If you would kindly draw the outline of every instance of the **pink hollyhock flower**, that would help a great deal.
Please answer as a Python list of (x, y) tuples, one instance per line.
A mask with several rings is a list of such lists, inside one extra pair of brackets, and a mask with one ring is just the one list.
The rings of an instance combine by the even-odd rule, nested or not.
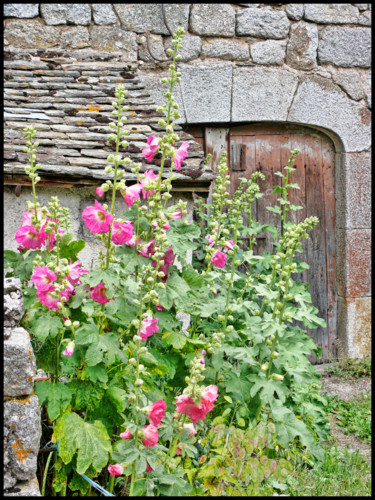
[(190, 144), (186, 141), (185, 140), (175, 154), (173, 161), (175, 165), (177, 170), (180, 170), (182, 161), (188, 156), (187, 150)]
[(68, 283), (65, 287), (64, 293), (68, 294), (67, 295), (67, 298), (69, 298), (74, 295), (75, 295), (76, 291), (75, 292), (75, 287), (70, 283)]
[(205, 387), (203, 392), (202, 395), (202, 400), (209, 401), (207, 402), (213, 403), (217, 400), (218, 396), (218, 387), (215, 385), (212, 385)]
[(184, 429), (189, 429), (190, 431), (189, 435), (187, 436), (190, 437), (195, 434), (197, 434), (197, 431), (194, 426), (193, 423), (186, 423), (188, 424), (184, 424)]
[(154, 239), (150, 239), (149, 243), (143, 245), (141, 249), (138, 250), (139, 254), (147, 258), (151, 256), (151, 255), (156, 251), (152, 248), (155, 243), (155, 241)]
[(147, 143), (149, 146), (149, 148), (145, 148), (141, 151), (145, 155), (145, 159), (150, 162), (152, 161), (159, 147), (159, 139), (155, 137), (151, 136), (147, 139)]
[(161, 304), (157, 303), (156, 306), (157, 310), (161, 311), (162, 310), (164, 309), (163, 305), (162, 307)]
[(169, 215), (171, 220), (174, 220), (182, 218), (182, 213), (180, 207), (178, 210), (170, 214)]
[(103, 191), (101, 186), (98, 186), (96, 189), (96, 194), (98, 197), (102, 197), (104, 195), (104, 191)]
[(15, 235), (16, 241), (26, 249), (40, 249), (45, 243), (47, 236), (42, 225), (38, 232), (35, 227), (31, 225), (22, 225), (17, 231)]
[(176, 447), (175, 451), (176, 455), (182, 455), (182, 451), (180, 447)]
[(217, 390), (217, 386), (212, 385), (207, 387), (203, 391), (201, 401), (199, 404), (195, 404), (192, 398), (188, 396), (183, 394), (177, 397), (176, 407), (176, 411), (179, 413), (188, 415), (191, 419), (193, 423), (195, 423), (206, 418), (206, 414), (213, 409), (214, 403), (218, 397)]
[(155, 324), (160, 319), (158, 318), (153, 319), (152, 316), (149, 316), (144, 319), (143, 320), (141, 326), (140, 334), (142, 341), (146, 341), (148, 337), (159, 331), (159, 327)]
[(212, 246), (213, 245), (215, 240), (214, 239), (211, 235), (209, 235), (209, 234), (205, 236), (205, 238), (208, 242), (209, 246)]
[(166, 409), (166, 404), (164, 401), (160, 400), (153, 403), (148, 414), (148, 417), (151, 425), (153, 425), (156, 427), (161, 424), (161, 420), (164, 416), (164, 413)]
[(90, 295), (91, 298), (101, 304), (105, 304), (111, 300), (106, 297), (106, 288), (103, 283), (100, 283), (94, 287)]
[[(171, 227), (168, 221), (166, 221), (164, 225), (162, 227), (167, 230), (168, 229)], [(151, 223), (152, 227), (156, 228), (158, 227), (158, 223), (156, 222)]]
[(62, 352), (62, 355), (69, 357), (73, 355), (74, 351), (75, 344), (74, 341), (67, 343), (66, 349)]
[(234, 241), (232, 240), (228, 240), (225, 245), (225, 248), (228, 249), (233, 250), (234, 248)]
[(143, 437), (142, 442), (144, 446), (152, 448), (157, 444), (158, 440), (158, 432), (157, 427), (153, 426), (155, 425), (149, 424), (151, 425), (145, 426), (143, 428)]
[[(31, 217), (33, 213), (34, 215), (35, 213), (35, 209), (33, 209), (32, 212), (28, 211), (22, 214), (23, 221), (22, 226), (28, 225), (32, 225)], [(42, 212), (40, 208), (38, 208), (37, 211), (38, 220), (41, 221), (43, 218)]]
[(222, 268), (226, 265), (226, 261), (227, 257), (225, 253), (218, 251), (216, 251), (211, 260), (211, 263), (217, 267)]
[(79, 279), (81, 275), (89, 273), (89, 271), (81, 267), (83, 264), (78, 260), (72, 264), (71, 258), (70, 260), (70, 265), (68, 266), (69, 272), (67, 276), (67, 278), (72, 285), (77, 285), (81, 284), (80, 279)]
[(153, 470), (147, 461), (146, 472), (147, 472), (149, 473), (153, 471)]
[(96, 234), (103, 233), (107, 233), (113, 221), (114, 217), (112, 214), (107, 213), (103, 206), (95, 200), (95, 207), (90, 206), (85, 208), (82, 213), (83, 218), (86, 226), (90, 231)]
[(124, 468), (121, 464), (117, 464), (113, 465), (109, 464), (111, 465), (108, 465), (108, 471), (111, 477), (115, 476), (119, 476), (123, 474)]
[[(125, 242), (126, 245), (129, 246), (135, 246), (136, 244), (136, 234), (134, 234), (130, 239)], [(138, 243), (140, 243), (140, 239), (138, 239)]]
[(126, 188), (125, 189), (123, 197), (125, 202), (127, 206), (132, 206), (134, 202), (134, 200), (139, 199), (142, 186), (141, 184), (135, 184), (131, 186)]
[(57, 277), (55, 273), (46, 266), (36, 266), (34, 273), (31, 277), (32, 281), (34, 282), (36, 286), (38, 291), (42, 291), (49, 290), (50, 286), (52, 282), (56, 281)]
[(130, 439), (132, 436), (131, 432), (128, 430), (120, 434), (120, 438), (125, 439)]
[[(168, 276), (167, 272), (170, 265), (172, 265), (175, 256), (173, 251), (172, 246), (170, 246), (165, 253), (163, 257), (164, 263), (164, 264), (159, 267), (158, 272), (163, 272), (164, 274), (164, 278), (163, 276), (162, 281), (166, 282)], [(157, 263), (156, 261), (152, 261), (153, 266), (156, 267)]]
[(144, 173), (145, 177), (145, 178), (141, 179), (140, 181), (143, 198), (146, 199), (150, 196), (154, 196), (155, 192), (154, 190), (148, 190), (147, 188), (150, 182), (151, 182), (155, 181), (158, 177), (158, 175), (154, 174), (153, 170), (149, 170)]
[(121, 223), (115, 221), (113, 224), (111, 238), (113, 243), (121, 245), (130, 240), (134, 234), (133, 224), (129, 222)]
[[(59, 310), (59, 307), (56, 305), (62, 300), (59, 296), (56, 298), (51, 295), (52, 292), (56, 290), (54, 285), (50, 285), (50, 287), (46, 290), (40, 291), (42, 290), (37, 290), (36, 294), (38, 299), (39, 299), (40, 303), (53, 310)], [(68, 299), (66, 292), (61, 292), (61, 296), (66, 296)]]

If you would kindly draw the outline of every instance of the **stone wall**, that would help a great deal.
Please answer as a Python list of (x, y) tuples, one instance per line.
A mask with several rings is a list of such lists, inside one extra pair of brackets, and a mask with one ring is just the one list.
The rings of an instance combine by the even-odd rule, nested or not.
[(226, 125), (255, 122), (284, 122), (297, 123), (321, 130), (331, 137), (336, 147), (336, 213), (338, 324), (340, 355), (360, 356), (370, 352), (370, 302), (371, 298), (369, 249), (371, 221), (371, 171), (370, 156), (371, 132), (371, 4), (165, 4), (165, 22), (161, 4), (6, 4), (4, 8), (5, 22), (4, 41), (6, 50), (18, 51), (26, 49), (52, 51), (58, 48), (69, 50), (72, 55), (94, 52), (119, 54), (120, 60), (137, 67), (137, 75), (158, 104), (163, 92), (159, 79), (167, 74), (169, 64), (167, 50), (171, 45), (170, 31), (181, 25), (186, 31), (180, 66), (181, 82), (176, 91), (176, 100), (180, 106), (179, 124)]
[(35, 359), (28, 332), (18, 325), (24, 314), (24, 307), (20, 280), (7, 277), (4, 281), (4, 496), (41, 496), (36, 476), (37, 462), (41, 436), (41, 417), (38, 398), (33, 392), (34, 378), (36, 371)]

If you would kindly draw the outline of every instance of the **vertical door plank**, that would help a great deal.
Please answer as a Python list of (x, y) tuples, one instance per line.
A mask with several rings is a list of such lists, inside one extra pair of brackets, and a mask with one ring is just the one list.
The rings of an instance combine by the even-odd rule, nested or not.
[[(219, 162), (221, 153), (228, 150), (228, 140), (229, 128), (220, 127), (205, 127), (205, 137), (206, 155), (212, 154), (212, 157), (208, 165), (213, 171), (217, 172), (217, 166)], [(209, 190), (209, 194), (207, 199), (207, 203), (212, 203), (212, 199), (214, 183), (211, 183)], [(227, 158), (227, 165), (229, 165), (229, 158)]]

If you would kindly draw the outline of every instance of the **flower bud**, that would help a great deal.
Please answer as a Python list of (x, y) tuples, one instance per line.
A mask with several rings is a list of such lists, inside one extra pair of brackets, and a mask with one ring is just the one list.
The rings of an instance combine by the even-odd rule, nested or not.
[(273, 375), (272, 373), (272, 379), (275, 380), (282, 381), (284, 380), (284, 376), (279, 374), (274, 373)]

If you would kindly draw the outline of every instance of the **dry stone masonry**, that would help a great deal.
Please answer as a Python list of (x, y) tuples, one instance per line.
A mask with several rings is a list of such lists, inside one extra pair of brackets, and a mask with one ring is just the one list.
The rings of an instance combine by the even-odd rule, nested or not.
[[(94, 198), (92, 188), (107, 178), (104, 172), (106, 155), (111, 146), (105, 146), (114, 88), (121, 81), (128, 89), (131, 109), (128, 124), (131, 131), (129, 152), (135, 161), (142, 161), (141, 151), (149, 134), (159, 135), (157, 107), (163, 94), (160, 78), (168, 75), (168, 50), (171, 46), (170, 31), (181, 25), (187, 30), (180, 64), (181, 83), (176, 89), (176, 100), (180, 107), (179, 126), (195, 124), (214, 126), (258, 122), (289, 122), (320, 129), (331, 138), (336, 148), (337, 243), (338, 295), (338, 314), (342, 353), (352, 356), (361, 356), (368, 352), (370, 341), (370, 312), (369, 261), (365, 257), (370, 234), (371, 56), (371, 4), (165, 4), (165, 22), (161, 4), (4, 4), (5, 82), (5, 179), (10, 188), (6, 191), (7, 216), (20, 219), (25, 200), (24, 189), (19, 197), (13, 193), (14, 186), (26, 183), (21, 172), (26, 159), (22, 151), (22, 127), (32, 123), (38, 130), (39, 151), (43, 177), (52, 186), (62, 186), (78, 220), (80, 210)], [(182, 140), (190, 140), (189, 157), (183, 165), (175, 190), (206, 190), (214, 175), (203, 167), (203, 153), (190, 137), (180, 130)], [(13, 245), (11, 230), (15, 229), (13, 220), (6, 219), (6, 247)], [(144, 161), (142, 169), (150, 167)], [(150, 168), (158, 169), (156, 162)]]
[(36, 371), (35, 358), (28, 333), (24, 328), (17, 326), (24, 314), (24, 308), (21, 283), (19, 279), (5, 277), (4, 282), (4, 496), (41, 496), (36, 476), (37, 460), (40, 445), (41, 433), (41, 418), (39, 404), (37, 396), (33, 394), (34, 378)]

